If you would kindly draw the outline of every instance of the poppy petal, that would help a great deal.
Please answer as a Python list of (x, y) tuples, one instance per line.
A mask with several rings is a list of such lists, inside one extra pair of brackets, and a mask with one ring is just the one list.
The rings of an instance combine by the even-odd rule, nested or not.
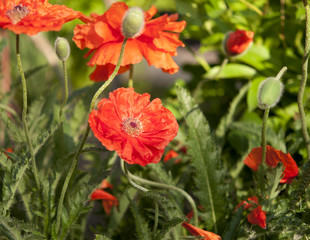
[(259, 206), (253, 210), (252, 211), (252, 212), (247, 215), (247, 218), (250, 223), (254, 225), (257, 225), (264, 229), (266, 228), (266, 212), (262, 210), (262, 206)]
[(185, 228), (193, 235), (195, 236), (199, 236), (206, 237), (203, 239), (208, 240), (221, 240), (221, 237), (211, 232), (203, 230), (192, 225), (186, 222), (183, 222), (182, 225)]

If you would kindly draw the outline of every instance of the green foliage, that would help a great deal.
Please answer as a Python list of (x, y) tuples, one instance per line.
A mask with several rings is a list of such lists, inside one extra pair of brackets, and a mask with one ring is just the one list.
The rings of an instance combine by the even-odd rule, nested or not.
[[(163, 105), (172, 111), (179, 123), (179, 134), (166, 149), (164, 155), (171, 149), (179, 155), (168, 162), (163, 161), (146, 167), (130, 166), (131, 172), (143, 178), (177, 187), (192, 196), (199, 209), (199, 228), (216, 233), (224, 240), (235, 239), (307, 239), (310, 235), (310, 164), (302, 129), (298, 106), (296, 102), (303, 73), (301, 68), (305, 49), (305, 9), (302, 1), (232, 0), (138, 0), (125, 0), (129, 7), (138, 6), (145, 10), (154, 4), (159, 10), (155, 17), (176, 12), (179, 16), (179, 21), (186, 20), (186, 28), (180, 35), (186, 48), (178, 48), (178, 55), (174, 58), (180, 69), (178, 75), (159, 74), (160, 70), (150, 68), (144, 64), (135, 64), (133, 79), (135, 91), (140, 93), (149, 92), (152, 98), (161, 98)], [(61, 239), (76, 240), (143, 239), (158, 240), (199, 239), (199, 236), (190, 236), (180, 225), (186, 220), (193, 225), (194, 220), (184, 216), (192, 210), (186, 198), (176, 191), (152, 188), (148, 192), (142, 193), (130, 185), (121, 170), (116, 153), (112, 154), (90, 133), (80, 154), (65, 196), (63, 209), (60, 213), (60, 230), (56, 231), (57, 214), (62, 188), (82, 137), (87, 127), (90, 101), (102, 82), (92, 84), (88, 76), (93, 69), (86, 65), (87, 59), (83, 58), (86, 50), (81, 51), (71, 42), (72, 54), (68, 60), (69, 86), (69, 98), (63, 109), (62, 119), (58, 119), (63, 96), (61, 67), (49, 59), (55, 54), (46, 48), (46, 57), (41, 53), (39, 41), (52, 46), (58, 34), (72, 40), (74, 26), (83, 23), (78, 19), (64, 25), (60, 32), (47, 32), (31, 38), (21, 34), (21, 55), (27, 81), (28, 95), (27, 123), (39, 175), (40, 189), (36, 186), (30, 159), (30, 154), (21, 119), (22, 105), (22, 91), (19, 73), (15, 58), (15, 36), (4, 29), (0, 41), (1, 64), (0, 113), (0, 239), (19, 240), (55, 240)], [(284, 164), (271, 169), (263, 162), (256, 173), (242, 162), (252, 149), (261, 145), (262, 112), (257, 108), (257, 88), (262, 79), (275, 76), (282, 66), (287, 66), (288, 70), (283, 79), (285, 90), (283, 97), (277, 106), (271, 111), (267, 123), (266, 140), (269, 145), (293, 156), (299, 168), (299, 175), (292, 183), (282, 184)], [(222, 42), (227, 32), (238, 29), (254, 31), (254, 42), (245, 53), (226, 60)], [(247, 217), (256, 205), (246, 209), (235, 210), (238, 203), (255, 195), (266, 214), (266, 230), (247, 221)], [(101, 14), (110, 7), (101, 1), (73, 1), (49, 0), (53, 4), (64, 4), (88, 16), (93, 12)], [(108, 216), (102, 206), (105, 200), (90, 201), (90, 195), (106, 178), (114, 187), (102, 189), (118, 199), (118, 204)], [(101, 97), (108, 97), (108, 91), (127, 85), (128, 73), (117, 77)], [(307, 128), (310, 129), (310, 87), (306, 85), (304, 100)], [(162, 51), (161, 65), (166, 61), (164, 57), (168, 52)], [(156, 44), (163, 44), (170, 39), (162, 38)], [(7, 148), (13, 148), (13, 153), (6, 153)], [(173, 85), (173, 79), (183, 87)], [(9, 47), (10, 55), (4, 52)], [(151, 50), (142, 54), (152, 54)]]
[(192, 163), (196, 171), (195, 176), (195, 181), (197, 188), (196, 195), (199, 199), (202, 206), (208, 211), (210, 211), (210, 215), (205, 220), (212, 218), (211, 224), (216, 230), (216, 223), (225, 213), (224, 209), (225, 202), (223, 201), (225, 193), (223, 183), (224, 172), (221, 168), (221, 163), (219, 159), (214, 139), (207, 122), (204, 116), (196, 104), (185, 89), (179, 87), (177, 94), (179, 100), (182, 106), (181, 110), (188, 128), (188, 136), (187, 143), (190, 148), (189, 151), (193, 158)]

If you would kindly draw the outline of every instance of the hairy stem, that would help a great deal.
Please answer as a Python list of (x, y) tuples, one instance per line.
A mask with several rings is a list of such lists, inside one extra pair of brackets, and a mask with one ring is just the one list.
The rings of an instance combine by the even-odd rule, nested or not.
[(261, 141), (262, 151), (263, 149), (262, 154), (262, 163), (265, 163), (266, 159), (266, 134), (267, 122), (270, 109), (271, 108), (267, 108), (266, 110), (265, 108), (263, 119), (262, 130), (261, 137)]
[(19, 36), (17, 33), (16, 38), (16, 54), (17, 62), (21, 78), (23, 91), (23, 105), (22, 118), (23, 128), (25, 133), (26, 139), (30, 154), (31, 160), (31, 167), (34, 177), (38, 190), (40, 190), (40, 185), (38, 172), (35, 159), (33, 146), (31, 142), (27, 123), (27, 105), (28, 107), (27, 98), (27, 85), (26, 80), (21, 61), (19, 43)]
[[(126, 176), (128, 179), (130, 183), (134, 181), (132, 180), (139, 182), (143, 184), (152, 186), (165, 189), (173, 190), (183, 195), (187, 200), (191, 206), (193, 211), (193, 215), (194, 221), (195, 226), (198, 226), (198, 213), (195, 202), (189, 194), (183, 190), (175, 186), (170, 185), (162, 183), (160, 183), (148, 180), (138, 177), (134, 175), (129, 172), (125, 163), (121, 158), (121, 165), (123, 172)], [(145, 189), (145, 188), (138, 185), (139, 187), (137, 189), (141, 190), (140, 188)], [(143, 192), (149, 191), (147, 188), (146, 191), (144, 190), (141, 191), (145, 191)], [(136, 186), (132, 185), (135, 187), (137, 186), (136, 182), (135, 184)]]
[[(78, 161), (78, 158), (82, 150), (88, 136), (90, 129), (89, 125), (88, 124), (84, 134), (84, 135), (75, 154), (74, 158), (72, 162), (68, 173), (64, 182), (64, 184), (61, 193), (58, 205), (56, 223), (55, 228), (56, 226), (56, 232), (58, 232), (60, 225), (60, 219), (62, 211), (63, 203), (68, 186), (69, 183)], [(89, 110), (89, 113), (94, 109), (95, 105), (95, 103), (100, 94), (106, 89), (113, 80), (117, 74), (120, 67), (124, 52), (126, 43), (127, 42), (127, 38), (125, 38), (123, 42), (119, 58), (115, 68), (113, 72), (109, 78), (97, 91), (94, 95), (91, 102)]]
[(129, 76), (128, 87), (133, 87), (133, 64), (131, 64), (130, 67)]
[(63, 101), (60, 107), (59, 116), (59, 122), (61, 122), (60, 131), (60, 143), (59, 145), (61, 149), (61, 153), (64, 154), (64, 136), (63, 123), (62, 116), (63, 108), (67, 102), (68, 98), (68, 81), (67, 72), (66, 61), (62, 61), (63, 70), (64, 78), (64, 96)]
[(310, 50), (310, 10), (309, 5), (307, 0), (303, 0), (306, 16), (306, 20), (305, 41), (305, 47), (303, 59), (302, 70), (302, 76), (301, 83), (298, 95), (298, 105), (300, 114), (300, 118), (301, 122), (303, 135), (306, 146), (307, 152), (307, 160), (309, 160), (310, 152), (310, 144), (308, 130), (307, 130), (305, 113), (303, 103), (305, 87), (306, 87), (307, 79), (308, 61)]

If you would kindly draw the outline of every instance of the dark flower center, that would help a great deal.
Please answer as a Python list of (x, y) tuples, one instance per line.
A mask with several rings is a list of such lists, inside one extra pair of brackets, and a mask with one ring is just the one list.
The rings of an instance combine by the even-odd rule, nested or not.
[(122, 128), (125, 133), (130, 136), (135, 137), (139, 135), (142, 131), (142, 125), (140, 121), (138, 119), (129, 117), (122, 122)]
[(26, 6), (24, 6), (21, 4), (17, 5), (14, 8), (7, 11), (6, 14), (11, 21), (14, 25), (21, 21), (23, 18), (27, 16), (30, 11), (29, 10)]

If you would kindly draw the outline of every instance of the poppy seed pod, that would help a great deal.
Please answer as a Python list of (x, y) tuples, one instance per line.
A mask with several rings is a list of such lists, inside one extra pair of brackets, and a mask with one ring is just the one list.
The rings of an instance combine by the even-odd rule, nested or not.
[(258, 93), (257, 98), (258, 96), (258, 106), (263, 110), (274, 107), (279, 101), (282, 96), (284, 89), (284, 87), (280, 79), (283, 76), (287, 69), (287, 67), (283, 67), (280, 71), (276, 77), (270, 77), (262, 81), (259, 86)]
[(123, 18), (122, 23), (122, 33), (124, 37), (129, 38), (135, 38), (141, 35), (142, 32), (144, 28), (144, 14), (143, 10), (137, 7), (133, 7), (129, 9), (128, 9)]
[(279, 101), (283, 93), (283, 84), (276, 78), (270, 77), (261, 82), (259, 86), (258, 97), (258, 102), (259, 108), (263, 109), (270, 108), (274, 107)]
[(54, 45), (55, 46), (55, 50), (58, 57), (61, 61), (66, 61), (68, 58), (70, 54), (70, 47), (69, 43), (67, 39), (62, 37), (57, 37), (57, 38)]

